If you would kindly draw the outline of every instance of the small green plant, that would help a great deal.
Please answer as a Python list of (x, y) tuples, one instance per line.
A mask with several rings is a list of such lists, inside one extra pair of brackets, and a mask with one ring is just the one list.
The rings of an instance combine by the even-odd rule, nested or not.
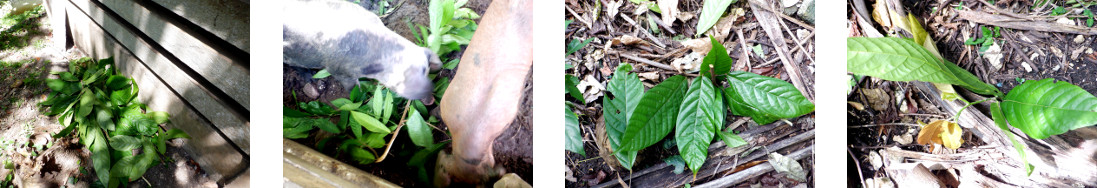
[[(316, 145), (317, 150), (323, 150), (334, 146), (337, 154), (348, 155), (360, 164), (367, 164), (379, 162), (388, 154), (393, 141), (402, 127), (406, 127), (407, 133), (414, 144), (422, 148), (414, 154), (407, 165), (417, 167), (421, 180), (425, 181), (428, 174), (424, 164), (448, 142), (435, 143), (429, 123), (437, 123), (437, 119), (432, 117), (424, 119), (422, 114), (426, 112), (426, 106), (420, 102), (397, 98), (394, 93), (378, 85), (372, 84), (361, 84), (352, 89), (348, 98), (341, 98), (330, 101), (332, 106), (317, 101), (299, 102), (298, 106), (300, 110), (284, 107), (283, 112), (283, 137), (291, 139), (299, 139), (307, 137), (317, 129), (336, 135), (323, 138)], [(400, 109), (404, 110), (404, 115), (393, 118), (393, 112)], [(404, 104), (402, 108), (395, 104)], [(338, 123), (332, 123), (333, 118)]]
[[(474, 20), (481, 17), (469, 8), (463, 7), (467, 2), (467, 0), (431, 0), (428, 9), (430, 22), (428, 27), (418, 25), (418, 33), (415, 29), (411, 29), (416, 38), (417, 42), (420, 46), (427, 47), (439, 55), (439, 57), (444, 57), (449, 53), (453, 51), (460, 50), (462, 45), (468, 45), (477, 26)], [(451, 64), (447, 62), (447, 68)]]
[[(1079, 87), (1069, 83), (1052, 79), (1032, 80), (1026, 81), (1016, 87), (1008, 94), (1003, 93), (996, 88), (979, 80), (970, 73), (947, 61), (938, 58), (919, 44), (911, 40), (902, 38), (867, 38), (855, 37), (847, 39), (847, 69), (854, 74), (866, 75), (892, 81), (923, 81), (936, 83), (957, 85), (979, 94), (995, 96), (990, 99), (992, 117), (997, 125), (1005, 132), (1009, 133), (1007, 125), (1015, 127), (1034, 139), (1042, 139), (1078, 128), (1097, 124), (1097, 98)], [(1031, 174), (1033, 168), (1025, 158), (1022, 146), (1010, 136), (1010, 139), (1019, 152), (1026, 167), (1026, 171)], [(997, 99), (1002, 99), (1000, 103)]]
[[(133, 79), (117, 74), (113, 58), (109, 58), (96, 61), (86, 58), (70, 61), (68, 72), (50, 72), (60, 78), (45, 81), (51, 91), (45, 100), (38, 104), (48, 108), (45, 114), (51, 116), (58, 115), (58, 122), (66, 127), (52, 137), (57, 138), (75, 134), (83, 145), (90, 150), (93, 167), (100, 183), (109, 187), (120, 187), (142, 176), (146, 170), (161, 161), (161, 155), (165, 154), (167, 140), (175, 138), (190, 138), (187, 134), (177, 129), (165, 131), (158, 126), (169, 121), (169, 114), (165, 112), (145, 112), (145, 105), (136, 100), (139, 88)], [(135, 155), (133, 151), (139, 149), (140, 153)]]
[(1084, 9), (1083, 14), (1086, 18), (1086, 19), (1085, 23), (1087, 27), (1093, 27), (1094, 25), (1095, 16), (1091, 10), (1089, 9)]
[[(797, 117), (814, 111), (814, 105), (809, 101), (791, 84), (779, 79), (742, 71), (730, 71), (732, 61), (721, 44), (710, 37), (713, 46), (701, 65), (700, 76), (690, 81), (680, 75), (670, 77), (646, 92), (635, 73), (630, 73), (632, 66), (623, 63), (611, 77), (607, 87), (609, 94), (603, 100), (603, 114), (609, 142), (614, 154), (623, 167), (630, 169), (638, 151), (657, 143), (673, 131), (676, 144), (681, 156), (695, 175), (707, 157), (708, 147), (714, 137), (719, 137), (730, 147), (736, 147), (747, 143), (729, 130), (719, 131), (725, 122), (726, 113), (729, 109), (734, 115), (751, 117), (757, 124), (768, 124), (780, 119)], [(730, 86), (720, 89), (721, 82), (725, 82)]]
[(989, 47), (993, 45), (995, 41), (995, 38), (1001, 37), (1000, 32), (1000, 27), (996, 26), (989, 28), (985, 26), (980, 26), (982, 33), (982, 37), (972, 37), (965, 41), (965, 45), (975, 45), (979, 46), (979, 52), (985, 52)]

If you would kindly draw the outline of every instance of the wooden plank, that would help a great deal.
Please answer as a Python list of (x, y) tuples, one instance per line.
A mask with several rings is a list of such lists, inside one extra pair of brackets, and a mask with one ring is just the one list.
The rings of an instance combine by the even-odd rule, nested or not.
[(187, 0), (183, 1), (177, 0), (152, 0), (152, 2), (173, 12), (185, 18), (191, 22), (225, 40), (238, 48), (250, 53), (250, 3), (237, 0)]
[(183, 149), (194, 156), (193, 160), (197, 162), (208, 175), (212, 179), (222, 182), (227, 178), (235, 177), (247, 168), (247, 157), (234, 147), (211, 126), (209, 121), (205, 120), (189, 106), (185, 104), (183, 99), (177, 93), (186, 93), (191, 91), (184, 90), (180, 92), (170, 89), (166, 81), (173, 78), (163, 77), (148, 69), (142, 60), (134, 54), (132, 50), (117, 42), (119, 38), (132, 37), (123, 32), (115, 34), (107, 32), (104, 28), (117, 27), (109, 24), (102, 26), (92, 20), (104, 20), (103, 10), (90, 9), (91, 3), (87, 1), (71, 0), (66, 8), (73, 36), (74, 44), (83, 51), (89, 54), (94, 58), (102, 58), (113, 56), (121, 73), (135, 79), (140, 89), (138, 99), (148, 105), (148, 110), (169, 112), (171, 116), (171, 122), (167, 124), (167, 128), (178, 128), (190, 135), (193, 139), (185, 139)]
[[(131, 51), (143, 64), (137, 64), (131, 66), (145, 66), (159, 77), (163, 78), (163, 82), (169, 86), (169, 90), (179, 95), (185, 103), (179, 103), (188, 105), (195, 110), (203, 117), (207, 119), (226, 137), (246, 154), (250, 154), (250, 141), (249, 137), (250, 129), (249, 121), (240, 114), (234, 113), (229, 106), (218, 100), (208, 92), (202, 89), (200, 84), (178, 67), (168, 61), (171, 61), (159, 51), (151, 47), (148, 42), (139, 38), (126, 28), (123, 23), (110, 17), (104, 10), (87, 0), (71, 0), (78, 10), (84, 10), (79, 14), (69, 13), (70, 17), (77, 17), (91, 15), (90, 19), (101, 25), (105, 32), (109, 33), (125, 47)], [(90, 12), (89, 15), (82, 12)]]
[[(178, 65), (192, 70), (204, 78), (197, 78), (199, 83), (207, 81), (217, 89), (221, 90), (246, 110), (250, 110), (250, 82), (248, 69), (232, 58), (218, 50), (187, 32), (179, 26), (171, 23), (158, 13), (153, 12), (131, 0), (102, 0), (101, 3), (108, 9), (112, 10), (123, 19), (118, 22), (128, 22), (156, 42), (149, 47), (161, 46), (170, 55), (164, 55), (169, 58), (176, 58), (186, 65)], [(173, 64), (171, 61), (151, 61), (155, 63)]]

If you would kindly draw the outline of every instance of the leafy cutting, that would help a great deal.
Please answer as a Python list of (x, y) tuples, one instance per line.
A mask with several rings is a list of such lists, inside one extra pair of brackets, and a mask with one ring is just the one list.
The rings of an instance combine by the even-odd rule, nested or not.
[[(412, 143), (420, 149), (413, 154), (407, 165), (416, 168), (421, 181), (428, 181), (425, 164), (446, 142), (435, 143), (430, 123), (438, 123), (434, 117), (423, 118), (427, 108), (420, 101), (397, 98), (393, 92), (374, 83), (363, 82), (351, 90), (347, 98), (341, 98), (330, 101), (330, 105), (316, 101), (297, 103), (298, 109), (283, 106), (283, 137), (291, 139), (300, 139), (315, 135), (321, 140), (315, 144), (318, 151), (334, 148), (336, 154), (348, 156), (361, 164), (369, 164), (383, 161), (390, 152), (393, 144), (401, 129), (405, 129)], [(395, 110), (403, 110), (403, 115), (392, 116)], [(312, 134), (317, 130), (334, 134)], [(401, 153), (401, 155), (408, 155), (411, 153)]]
[[(92, 166), (99, 182), (108, 187), (119, 187), (139, 178), (152, 166), (161, 162), (166, 150), (165, 142), (170, 139), (190, 137), (179, 129), (171, 129), (166, 131), (158, 126), (169, 121), (169, 114), (165, 112), (145, 112), (146, 105), (135, 100), (139, 90), (135, 81), (131, 78), (118, 74), (112, 57), (96, 61), (89, 58), (82, 58), (70, 62), (66, 72), (50, 72), (60, 78), (54, 79), (47, 79), (46, 83), (51, 91), (45, 100), (38, 104), (47, 108), (46, 116), (58, 115), (58, 122), (66, 127), (52, 137), (58, 138), (75, 134), (83, 145), (91, 151)], [(139, 153), (133, 152), (139, 149)]]
[[(849, 51), (847, 55), (847, 68), (851, 73), (871, 76), (892, 81), (925, 81), (937, 84), (950, 84), (959, 85), (976, 93), (995, 96), (975, 103), (988, 101), (992, 104), (991, 113), (996, 124), (1004, 131), (1009, 133), (1007, 125), (1015, 127), (1034, 139), (1042, 139), (1078, 128), (1097, 124), (1097, 98), (1079, 87), (1066, 82), (1057, 82), (1050, 78), (1037, 81), (1026, 81), (1014, 88), (1012, 92), (1005, 94), (975, 77), (969, 72), (951, 63), (933, 56), (927, 49), (910, 40), (899, 38), (867, 38), (856, 37), (847, 39)], [(1025, 164), (1026, 170), (1030, 175), (1033, 169), (1025, 157), (1022, 145), (1010, 136), (1010, 138)], [(943, 142), (945, 146), (951, 148), (958, 147), (958, 143)], [(953, 132), (951, 128), (946, 131), (934, 131), (937, 132)], [(963, 100), (958, 95), (951, 98)], [(1003, 99), (998, 103), (997, 98)], [(964, 108), (973, 104), (969, 103)]]
[[(731, 71), (731, 59), (720, 43), (710, 37), (713, 47), (703, 61), (700, 76), (689, 81), (685, 76), (677, 75), (666, 79), (645, 93), (637, 76), (629, 72), (632, 68), (627, 64), (621, 64), (609, 82), (607, 89), (613, 96), (604, 98), (603, 111), (606, 124), (607, 135), (611, 148), (623, 166), (629, 169), (637, 152), (662, 140), (674, 129), (674, 142), (664, 147), (677, 146), (684, 163), (696, 174), (707, 158), (710, 143), (718, 134), (728, 147), (737, 147), (747, 144), (744, 140), (730, 130), (720, 131), (725, 122), (727, 110), (731, 110), (734, 114), (754, 117), (759, 124), (765, 124), (781, 118), (794, 118), (813, 111), (815, 106), (804, 97), (790, 83), (777, 79), (740, 71)], [(725, 78), (730, 86), (726, 88), (719, 88), (721, 79), (712, 78)]]

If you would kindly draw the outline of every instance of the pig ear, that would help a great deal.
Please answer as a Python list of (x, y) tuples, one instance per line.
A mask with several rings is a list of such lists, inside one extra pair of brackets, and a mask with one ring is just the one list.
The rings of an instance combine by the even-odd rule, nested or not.
[(431, 72), (436, 72), (441, 69), (442, 65), (442, 63), (437, 55), (428, 48), (423, 48), (424, 52), (427, 57), (429, 66)]

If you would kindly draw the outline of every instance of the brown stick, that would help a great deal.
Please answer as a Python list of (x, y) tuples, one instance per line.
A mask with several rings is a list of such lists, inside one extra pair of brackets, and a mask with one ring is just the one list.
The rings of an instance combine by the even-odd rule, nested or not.
[(410, 107), (411, 102), (407, 102), (405, 106), (401, 120), (398, 124), (398, 125), (390, 139), (385, 148), (386, 148), (381, 156), (375, 160), (375, 163), (379, 163), (385, 159), (391, 148), (391, 146), (395, 139), (399, 134), (399, 132), (403, 126), (406, 121), (407, 117), (407, 113)]
[(1086, 35), (1097, 35), (1097, 29), (1088, 28), (1079, 26), (1059, 24), (1050, 22), (1036, 21), (1029, 21), (1002, 15), (997, 15), (973, 11), (959, 10), (959, 18), (978, 23), (986, 24), (1015, 29), (1024, 30), (1048, 32), (1066, 33)]
[(639, 57), (633, 55), (627, 54), (622, 54), (619, 56), (635, 61), (643, 63), (660, 68), (673, 71), (677, 71), (677, 70), (670, 66), (665, 64), (653, 61)]
[(809, 101), (814, 102), (814, 98), (813, 93), (808, 91), (813, 91), (805, 85), (799, 66), (790, 60), (788, 56), (787, 44), (781, 31), (780, 27), (776, 22), (781, 21), (776, 18), (774, 13), (765, 11), (758, 11), (765, 9), (761, 6), (767, 6), (758, 0), (750, 0), (752, 11), (770, 40), (784, 67), (792, 83)]

